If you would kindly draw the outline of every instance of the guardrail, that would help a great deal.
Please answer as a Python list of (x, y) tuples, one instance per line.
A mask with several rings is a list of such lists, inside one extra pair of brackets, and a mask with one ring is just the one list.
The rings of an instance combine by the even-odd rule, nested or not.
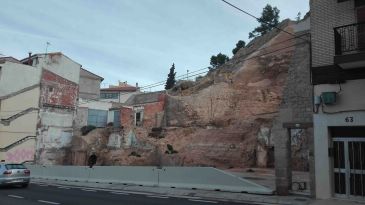
[(27, 166), (31, 171), (31, 175), (33, 178), (52, 179), (68, 181), (101, 183), (111, 183), (128, 184), (146, 186), (155, 186), (175, 188), (196, 189), (222, 191), (245, 193), (264, 194), (273, 194), (273, 190), (267, 188), (242, 178), (232, 175), (221, 170), (210, 167), (164, 167), (160, 168), (148, 166), (95, 166), (91, 168), (83, 166), (52, 166), (28, 165)]

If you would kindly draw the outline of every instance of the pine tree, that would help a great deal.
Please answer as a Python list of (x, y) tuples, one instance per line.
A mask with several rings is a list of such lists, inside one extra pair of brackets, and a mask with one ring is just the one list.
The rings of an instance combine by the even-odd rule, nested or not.
[(170, 69), (170, 71), (168, 75), (167, 82), (166, 80), (165, 88), (166, 90), (170, 89), (174, 86), (176, 82), (175, 77), (176, 73), (175, 71), (175, 67), (174, 63), (173, 63)]
[(236, 46), (232, 51), (233, 54), (236, 54), (240, 48), (244, 48), (246, 43), (244, 42), (246, 41), (239, 40), (236, 45)]
[(215, 55), (212, 56), (210, 60), (210, 65), (212, 66), (211, 69), (215, 69), (215, 68), (224, 64), (228, 61), (229, 61), (229, 57), (227, 55), (220, 53), (215, 56)]
[(264, 35), (270, 31), (279, 24), (279, 16), (280, 10), (275, 7), (270, 6), (272, 5), (267, 4), (263, 9), (262, 15), (258, 20), (258, 21), (261, 25), (260, 26), (255, 28), (254, 31), (250, 32), (249, 34), (249, 38), (251, 38)]

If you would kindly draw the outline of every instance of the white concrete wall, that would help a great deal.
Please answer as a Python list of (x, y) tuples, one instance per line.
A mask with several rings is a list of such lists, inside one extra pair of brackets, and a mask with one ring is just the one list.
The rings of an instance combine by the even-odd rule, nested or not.
[(40, 136), (38, 136), (38, 142), (37, 149), (42, 148), (46, 149), (55, 148), (62, 148), (67, 147), (71, 145), (73, 126), (73, 117), (74, 119), (73, 111), (65, 112), (64, 113), (50, 112), (46, 110), (41, 110), (39, 116), (40, 114), (41, 124), (42, 126), (40, 132)]
[[(5, 126), (0, 123), (0, 147), (5, 147), (27, 136), (36, 136), (36, 131), (38, 115), (38, 111), (36, 110), (19, 117), (12, 121), (9, 126)], [(1, 100), (0, 105), (0, 118), (7, 118), (16, 114), (28, 108), (38, 108), (40, 91), (39, 87), (34, 88), (34, 89), (27, 91), (6, 99)], [(31, 140), (19, 145), (4, 153), (0, 153), (0, 160), (3, 160), (15, 162), (22, 162), (27, 160), (31, 160), (34, 158), (35, 146), (35, 140)]]
[(92, 109), (103, 110), (108, 110), (112, 107), (112, 103), (110, 102), (101, 101), (97, 101), (91, 100), (93, 101), (82, 99), (79, 100), (79, 104), (78, 106), (80, 107)]
[[(315, 86), (314, 93), (315, 96), (320, 96), (322, 92), (338, 92), (337, 97), (337, 102), (333, 105), (324, 105), (323, 110), (326, 112), (334, 112), (345, 111), (358, 110), (365, 109), (365, 96), (364, 92), (365, 88), (365, 78), (360, 80), (354, 80), (348, 81), (341, 85), (341, 92), (340, 89), (340, 85), (334, 84), (327, 84), (319, 85)], [(319, 110), (320, 114), (322, 112), (322, 107), (320, 107)]]
[[(350, 112), (333, 114), (329, 115), (323, 114), (314, 114), (314, 134), (315, 138), (314, 140), (315, 148), (314, 146), (315, 166), (316, 190), (316, 197), (320, 199), (327, 199), (333, 196), (333, 170), (331, 159), (328, 155), (328, 148), (332, 146), (331, 143), (331, 138), (328, 127), (331, 126), (365, 126), (365, 111), (360, 112)], [(353, 117), (353, 122), (346, 122), (346, 117)]]
[(17, 63), (9, 62), (8, 61), (3, 64), (0, 64), (1, 68), (0, 83), (0, 97), (3, 96), (10, 94), (28, 87), (40, 83), (41, 75), (41, 69), (30, 66)]
[(34, 64), (35, 67), (40, 68), (44, 68), (60, 76), (77, 84), (79, 84), (80, 76), (80, 71), (81, 65), (72, 60), (66, 56), (60, 53), (50, 53), (46, 55), (42, 54), (38, 55), (38, 64)]

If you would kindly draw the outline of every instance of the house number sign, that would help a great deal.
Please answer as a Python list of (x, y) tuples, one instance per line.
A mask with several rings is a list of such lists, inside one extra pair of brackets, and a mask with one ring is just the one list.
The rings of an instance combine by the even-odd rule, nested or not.
[(347, 116), (349, 117), (345, 117), (345, 122), (350, 123), (354, 121), (354, 118), (351, 116)]

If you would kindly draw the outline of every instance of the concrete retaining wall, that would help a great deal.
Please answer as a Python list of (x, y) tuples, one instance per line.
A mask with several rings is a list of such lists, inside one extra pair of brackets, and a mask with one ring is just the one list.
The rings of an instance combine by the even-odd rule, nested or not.
[(149, 186), (155, 186), (177, 188), (197, 189), (236, 192), (242, 192), (260, 194), (271, 194), (274, 192), (267, 188), (244, 179), (214, 168), (208, 167), (164, 167), (160, 169), (155, 167), (143, 166), (97, 166), (90, 168), (83, 166), (47, 166), (29, 165), (27, 166), (31, 171), (32, 178), (55, 179), (69, 181), (75, 181), (105, 183), (122, 183)]

